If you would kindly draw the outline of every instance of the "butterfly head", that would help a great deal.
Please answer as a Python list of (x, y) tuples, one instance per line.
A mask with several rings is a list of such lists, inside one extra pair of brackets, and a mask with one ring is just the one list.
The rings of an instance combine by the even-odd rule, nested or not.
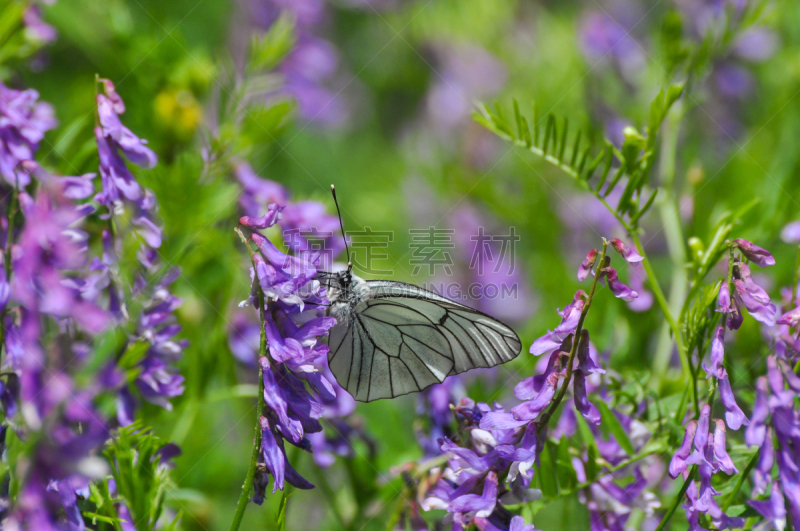
[(352, 263), (348, 263), (347, 269), (335, 273), (334, 280), (334, 284), (337, 288), (346, 292), (350, 290), (353, 284)]

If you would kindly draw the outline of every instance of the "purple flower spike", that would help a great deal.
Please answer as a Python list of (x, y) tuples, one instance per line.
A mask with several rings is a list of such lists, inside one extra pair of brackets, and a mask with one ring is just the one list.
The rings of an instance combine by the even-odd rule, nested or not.
[(265, 229), (274, 225), (277, 221), (281, 219), (281, 211), (285, 208), (275, 203), (271, 203), (268, 208), (267, 212), (261, 217), (242, 216), (239, 221), (241, 225), (256, 229)]
[(746, 240), (740, 238), (734, 240), (743, 255), (747, 257), (751, 261), (761, 267), (766, 267), (775, 265), (775, 259), (769, 252), (762, 248), (757, 246)]
[(585, 377), (582, 370), (579, 369), (574, 372), (573, 377), (574, 402), (576, 408), (584, 417), (588, 421), (596, 425), (600, 425), (601, 419), (600, 413), (597, 409), (588, 399), (586, 389)]
[(638, 293), (619, 281), (617, 271), (612, 267), (607, 267), (605, 273), (609, 287), (615, 296), (627, 302), (631, 302), (638, 297)]
[(589, 252), (583, 262), (580, 264), (577, 275), (578, 280), (581, 281), (585, 280), (589, 276), (594, 265), (596, 261), (598, 251), (597, 249), (593, 249), (589, 251)]
[(624, 244), (621, 240), (617, 238), (612, 238), (610, 242), (614, 248), (628, 263), (633, 264), (637, 264), (645, 259), (635, 251)]
[(675, 453), (670, 461), (669, 470), (670, 476), (674, 479), (676, 478), (687, 470), (687, 465), (686, 461), (690, 455), (692, 446), (697, 428), (697, 421), (692, 420), (687, 424), (682, 445)]
[(739, 407), (734, 396), (729, 379), (727, 378), (718, 378), (718, 385), (720, 393), (720, 398), (726, 410), (725, 419), (729, 428), (733, 430), (738, 430), (743, 424), (748, 426), (750, 422)]

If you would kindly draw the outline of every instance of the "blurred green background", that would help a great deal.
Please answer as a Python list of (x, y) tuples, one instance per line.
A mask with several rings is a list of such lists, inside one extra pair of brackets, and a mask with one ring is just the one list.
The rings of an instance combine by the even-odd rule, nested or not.
[[(525, 346), (559, 321), (554, 309), (567, 305), (578, 286), (574, 273), (581, 257), (603, 237), (620, 235), (592, 199), (554, 169), (525, 151), (513, 150), (470, 118), (475, 101), (498, 102), (508, 110), (514, 97), (526, 111), (535, 99), (541, 117), (550, 110), (596, 141), (619, 139), (623, 125), (646, 126), (650, 99), (681, 73), (672, 67), (677, 55), (703, 46), (699, 18), (709, 3), (698, 0), (635, 1), (357, 0), (275, 2), (268, 0), (62, 0), (42, 7), (42, 18), (58, 30), (58, 39), (2, 74), (17, 84), (35, 88), (55, 106), (60, 125), (41, 146), (40, 159), (64, 175), (92, 171), (95, 74), (113, 80), (126, 103), (125, 123), (161, 156), (157, 168), (135, 174), (158, 197), (165, 233), (161, 259), (184, 270), (175, 289), (185, 301), (179, 313), (189, 345), (181, 364), (187, 388), (171, 413), (149, 405), (145, 415), (159, 434), (181, 445), (170, 507), (184, 511), (184, 529), (215, 530), (228, 527), (249, 460), (255, 401), (240, 384), (254, 384), (258, 373), (234, 361), (227, 341), (231, 312), (249, 291), (248, 266), (234, 232), (240, 186), (230, 173), (204, 158), (221, 141), (236, 160), (248, 160), (259, 175), (284, 184), (296, 199), (318, 199), (333, 209), (328, 185), (336, 183), (346, 227), (395, 232), (381, 268), (394, 270), (393, 278), (420, 283), (429, 279), (411, 274), (408, 228), (453, 227), (453, 213), (471, 204), (492, 227), (514, 228), (521, 237), (515, 255), (529, 308), (511, 318)], [(692, 80), (692, 96), (681, 103), (687, 118), (675, 137), (678, 153), (674, 169), (658, 165), (654, 181), (670, 179), (686, 235), (707, 238), (708, 227), (721, 213), (759, 197), (762, 201), (743, 218), (738, 232), (776, 254), (775, 286), (788, 283), (795, 250), (778, 239), (780, 226), (798, 217), (800, 130), (800, 4), (791, 0), (764, 3), (748, 30), (720, 48)], [(342, 459), (324, 472), (332, 492), (295, 492), (289, 500), (288, 530), (340, 528), (330, 509), (333, 500), (347, 519), (357, 509), (367, 516), (356, 529), (383, 529), (404, 492), (393, 468), (422, 456), (414, 435), (417, 397), (359, 405), (356, 416), (376, 443), (376, 453), (360, 442), (354, 459)], [(657, 347), (661, 319), (656, 309), (638, 313), (604, 298), (591, 318), (592, 337), (613, 368), (647, 382)], [(241, 93), (231, 88), (242, 76), (245, 49), (252, 35), (263, 35), (282, 6), (295, 17), (296, 43), (323, 42), (314, 52), (252, 79)], [(468, 394), (475, 399), (504, 401), (521, 375), (530, 376), (535, 361), (527, 353), (490, 375), (467, 379)], [(663, 227), (671, 214), (655, 207), (645, 219), (643, 240), (665, 285), (684, 264), (670, 250)], [(547, 507), (536, 519), (537, 529), (570, 529), (586, 521), (577, 500)], [(280, 82), (284, 73), (289, 93), (264, 97), (265, 106), (242, 111), (237, 128), (224, 119), (220, 101), (269, 94)], [(242, 529), (274, 529), (279, 495), (268, 495), (263, 507), (249, 507)], [(751, 319), (741, 331), (734, 356), (745, 356), (760, 334)], [(308, 454), (291, 456), (303, 474), (317, 484), (320, 473)], [(677, 372), (664, 372), (656, 383), (662, 391), (677, 382)]]

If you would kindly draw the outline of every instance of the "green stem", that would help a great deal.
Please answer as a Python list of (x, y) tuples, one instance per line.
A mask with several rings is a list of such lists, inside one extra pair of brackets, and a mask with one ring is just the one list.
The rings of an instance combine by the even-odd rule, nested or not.
[[(238, 531), (248, 503), (252, 489), (258, 460), (261, 450), (261, 415), (265, 406), (264, 391), (263, 370), (259, 362), (259, 390), (258, 394), (253, 446), (251, 458), (231, 525), (229, 531)], [(264, 296), (256, 279), (255, 281), (258, 292), (258, 301), (260, 321), (260, 356), (267, 356), (267, 343), (265, 331), (265, 303)], [(243, 240), (248, 250), (252, 262), (253, 251), (241, 232), (237, 227), (236, 231)]]
[(687, 477), (673, 504), (664, 516), (655, 531), (662, 531), (665, 527), (675, 512), (682, 501), (697, 472), (697, 466), (695, 465)]
[[(669, 304), (666, 299), (650, 262), (645, 253), (638, 234), (632, 231), (630, 235), (637, 248), (638, 253), (644, 258), (642, 264), (648, 277), (649, 281), (654, 297), (666, 319), (672, 332), (673, 337), (681, 357), (682, 369), (685, 375), (693, 380), (693, 372), (690, 354), (686, 348), (679, 325), (672, 314)], [(696, 386), (692, 385), (692, 398), (696, 413), (699, 414), (699, 403)]]
[[(677, 194), (673, 190), (675, 179), (675, 165), (679, 124), (682, 117), (682, 105), (677, 101), (661, 129), (662, 143), (659, 165), (662, 194), (658, 203), (658, 207), (673, 267), (670, 285), (669, 305), (673, 315), (680, 311), (681, 305), (686, 296), (687, 285), (688, 281), (685, 268), (687, 260), (683, 232), (680, 221), (680, 216), (675, 198)], [(672, 343), (669, 337), (669, 328), (666, 324), (660, 331), (653, 367), (653, 375), (663, 375), (668, 367), (672, 349)]]
[(581, 340), (581, 334), (586, 316), (591, 305), (598, 281), (602, 275), (601, 270), (604, 266), (604, 261), (606, 254), (608, 241), (603, 237), (603, 244), (592, 286), (587, 300), (583, 308), (574, 334), (568, 359), (566, 376), (557, 396), (548, 409), (542, 415), (539, 421), (539, 430), (545, 429), (550, 419), (556, 410), (565, 395), (573, 373), (573, 361), (579, 347)]

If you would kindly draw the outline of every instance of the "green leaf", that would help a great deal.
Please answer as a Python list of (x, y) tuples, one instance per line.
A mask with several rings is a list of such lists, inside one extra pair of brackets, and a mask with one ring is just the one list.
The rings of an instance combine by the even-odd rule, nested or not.
[(599, 470), (597, 464), (596, 460), (599, 453), (594, 435), (594, 434), (586, 421), (582, 415), (576, 415), (578, 430), (583, 441), (583, 442), (587, 447), (587, 454), (588, 458), (586, 464), (586, 472), (587, 480), (591, 481), (595, 479)]
[(287, 510), (288, 500), (292, 493), (287, 493), (284, 489), (283, 493), (278, 511), (277, 520), (277, 529), (280, 531), (286, 531), (286, 516)]
[(572, 490), (577, 484), (577, 476), (572, 464), (572, 460), (569, 449), (569, 443), (566, 437), (564, 435), (559, 441), (556, 466), (559, 488), (561, 490)]
[(125, 370), (133, 369), (144, 357), (150, 346), (149, 342), (145, 341), (138, 341), (128, 345), (125, 351), (118, 361), (118, 365)]
[(118, 429), (105, 451), (117, 488), (119, 498), (124, 501), (130, 510), (133, 521), (142, 523), (137, 526), (141, 529), (152, 529), (161, 516), (164, 502), (168, 492), (172, 487), (167, 467), (161, 466), (157, 451), (167, 444), (139, 421), (129, 426)]
[(617, 417), (613, 413), (605, 402), (598, 400), (596, 404), (601, 414), (601, 429), (605, 429), (613, 435), (617, 442), (628, 455), (635, 455), (635, 450), (624, 428)]
[(281, 15), (272, 25), (267, 33), (262, 36), (254, 35), (251, 40), (248, 66), (251, 70), (268, 71), (275, 67), (294, 46), (294, 18), (285, 10)]
[(556, 495), (558, 491), (558, 484), (555, 464), (551, 452), (551, 443), (548, 441), (540, 455), (540, 464), (538, 472), (535, 476), (539, 478), (540, 489), (545, 497), (551, 497)]

